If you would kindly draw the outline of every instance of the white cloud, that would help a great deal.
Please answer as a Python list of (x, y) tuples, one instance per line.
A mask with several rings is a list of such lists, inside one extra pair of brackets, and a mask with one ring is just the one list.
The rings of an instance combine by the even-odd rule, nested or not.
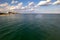
[(50, 4), (50, 2), (52, 0), (46, 0), (48, 1), (41, 1), (36, 5), (41, 6)]
[(32, 8), (31, 7), (30, 11), (34, 11), (36, 9)]
[(30, 9), (34, 7), (35, 5), (35, 3), (33, 2), (29, 2), (27, 6), (25, 6), (26, 9)]
[[(42, 6), (45, 6), (50, 4), (51, 2), (51, 0), (47, 0), (45, 1), (41, 1), (37, 4), (36, 4), (33, 2), (29, 2), (28, 5), (24, 6), (23, 7), (23, 3), (21, 2), (15, 5), (11, 5), (7, 3), (0, 4), (0, 11), (5, 12), (10, 11), (14, 11), (20, 13), (18, 12), (25, 13), (25, 12), (28, 13), (30, 12), (31, 14), (32, 12), (39, 13), (56, 13), (60, 11), (58, 8), (56, 11), (56, 7), (54, 11), (51, 7), (51, 10), (49, 10), (49, 7), (43, 8)], [(60, 2), (59, 0), (57, 3), (57, 1), (52, 4), (56, 5), (54, 4), (59, 4)], [(13, 1), (15, 2), (14, 0)], [(18, 2), (16, 2), (16, 3), (17, 3)], [(14, 4), (14, 3), (13, 2), (13, 4)], [(41, 6), (41, 9), (40, 7)], [(45, 10), (46, 9), (48, 10)]]
[(35, 2), (29, 2), (28, 5), (24, 6), (23, 7), (23, 3), (22, 2), (17, 5), (18, 6), (18, 10), (22, 11), (21, 10), (26, 11), (29, 12), (27, 11), (32, 11), (35, 4), (33, 3)]
[(21, 7), (22, 10), (26, 10), (26, 8), (25, 7)]
[(0, 5), (0, 11), (3, 12), (7, 12), (8, 10), (8, 6), (10, 5), (6, 2), (1, 4)]
[(6, 1), (5, 3), (0, 4), (0, 9), (4, 11), (11, 10), (15, 9), (15, 6), (10, 6), (10, 3), (9, 5)]
[(46, 0), (47, 2), (51, 2), (51, 0)]
[(12, 6), (6, 2), (1, 4), (0, 5), (0, 11), (2, 12), (6, 12), (11, 11), (17, 7), (13, 6)]
[(60, 5), (60, 0), (58, 0), (54, 2), (53, 5)]
[[(15, 6), (10, 6), (10, 10), (16, 9), (15, 8)], [(8, 6), (8, 8), (9, 8), (9, 7)]]
[(19, 2), (18, 1), (12, 0), (11, 4), (15, 4)]
[(22, 2), (21, 2), (16, 5), (20, 7), (24, 4)]
[(42, 1), (38, 3), (39, 6), (43, 5), (47, 5), (48, 4), (47, 1)]
[(23, 3), (22, 2), (18, 3), (18, 4), (14, 6), (10, 6), (10, 10), (19, 9), (23, 9)]
[(4, 11), (2, 10), (4, 9), (0, 8), (0, 12)]
[(1, 4), (0, 5), (1, 7), (5, 6), (3, 7), (8, 6), (8, 4), (6, 1), (5, 3)]
[(36, 5), (35, 6), (36, 8), (40, 6), (46, 6), (50, 4), (51, 4), (51, 0), (47, 0), (45, 1), (41, 1)]
[(35, 5), (34, 2), (31, 2), (27, 5), (30, 6), (34, 6)]

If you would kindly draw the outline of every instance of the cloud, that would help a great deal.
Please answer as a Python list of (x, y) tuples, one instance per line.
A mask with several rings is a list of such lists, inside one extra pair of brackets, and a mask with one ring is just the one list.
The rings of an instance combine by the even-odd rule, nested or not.
[(52, 0), (49, 0), (45, 1), (41, 1), (36, 5), (38, 6), (42, 6), (50, 4), (50, 1)]
[(35, 8), (39, 7), (40, 6), (46, 6), (50, 4), (51, 4), (51, 0), (47, 0), (45, 1), (40, 1), (36, 6), (35, 4)]
[(42, 1), (37, 4), (39, 6), (47, 5), (48, 4), (47, 1)]
[(23, 6), (23, 3), (21, 2), (16, 5), (20, 7)]
[(27, 4), (29, 5), (23, 6), (23, 3), (21, 2), (22, 3), (18, 3), (17, 6), (16, 5), (14, 11), (19, 10), (19, 12), (23, 13), (21, 12), (27, 12), (27, 13), (34, 10), (34, 8), (33, 8), (35, 4), (33, 3), (35, 2), (31, 2)]
[(58, 0), (54, 2), (53, 5), (60, 5), (60, 0)]
[(12, 0), (11, 4), (15, 4), (19, 2), (18, 1)]
[(21, 9), (23, 10), (24, 9), (24, 10), (28, 9), (28, 6), (24, 6), (24, 7), (22, 5)]
[(33, 10), (34, 4), (35, 6), (34, 2), (29, 2), (28, 5), (24, 6), (23, 7), (23, 3), (19, 3), (18, 6), (19, 9), (17, 10), (21, 9), (19, 10), (22, 11), (20, 10), (29, 11)]
[(34, 11), (36, 9), (32, 8), (31, 7), (30, 11)]
[(3, 12), (7, 12), (8, 10), (8, 6), (10, 5), (6, 2), (1, 4), (0, 5), (0, 11)]
[(1, 4), (0, 5), (0, 10), (1, 12), (5, 12), (12, 11), (14, 9), (16, 9), (16, 6), (11, 5), (6, 2)]
[(25, 6), (26, 9), (30, 9), (34, 7), (35, 5), (35, 3), (33, 2), (29, 2), (28, 5)]
[(0, 5), (0, 11), (3, 12), (13, 11), (13, 10), (18, 8), (16, 4), (16, 6), (11, 5), (6, 2), (1, 4)]
[(6, 2), (1, 4), (0, 5), (2, 7), (8, 6), (8, 3)]
[(16, 5), (14, 6), (9, 6), (10, 8), (10, 10), (19, 9), (23, 9), (23, 3), (21, 2)]
[(9, 6), (8, 8), (11, 10), (16, 9), (16, 7), (14, 6)]
[(47, 2), (51, 2), (51, 0), (46, 0)]
[(34, 2), (31, 2), (27, 5), (30, 6), (34, 6), (35, 5)]
[(4, 9), (0, 8), (0, 12), (4, 11), (2, 10)]
[(51, 14), (55, 13), (53, 14), (58, 13), (56, 14), (60, 13), (60, 10), (59, 9), (55, 10), (57, 9), (51, 9), (47, 8), (49, 9), (45, 8), (47, 9), (38, 9), (33, 11), (36, 13), (41, 13), (45, 14), (43, 13)]
[[(16, 5), (12, 5), (6, 2), (5, 3), (0, 4), (0, 10), (1, 12), (8, 12), (8, 11), (12, 11), (12, 12), (18, 12), (18, 13), (21, 12), (21, 13), (32, 13), (32, 12), (35, 12), (35, 13), (49, 13), (50, 12), (51, 13), (51, 12), (54, 13), (54, 12), (59, 12), (59, 8), (56, 10), (56, 7), (55, 10), (54, 10), (51, 8), (51, 10), (49, 10), (50, 7), (49, 6), (45, 8), (45, 7), (43, 8), (42, 6), (46, 6), (49, 5), (51, 3), (51, 0), (41, 1), (38, 4), (35, 4), (34, 2), (29, 2), (28, 5), (25, 6), (24, 7), (22, 2), (17, 3), (16, 1), (13, 0), (14, 2), (12, 4), (18, 3)], [(53, 3), (55, 5), (55, 4), (60, 4), (60, 1), (57, 1)], [(46, 8), (47, 10), (45, 10)], [(53, 7), (53, 5), (52, 6)], [(40, 6), (41, 6), (41, 7)]]

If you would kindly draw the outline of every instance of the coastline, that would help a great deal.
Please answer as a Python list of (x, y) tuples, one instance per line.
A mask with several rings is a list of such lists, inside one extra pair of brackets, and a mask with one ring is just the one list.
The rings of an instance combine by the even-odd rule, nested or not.
[(0, 16), (8, 16), (13, 15), (18, 13), (7, 12), (9, 13), (0, 13)]

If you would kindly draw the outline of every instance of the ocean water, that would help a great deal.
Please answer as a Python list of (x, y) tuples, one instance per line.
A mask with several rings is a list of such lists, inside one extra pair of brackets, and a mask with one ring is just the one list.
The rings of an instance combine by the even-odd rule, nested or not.
[(0, 40), (60, 40), (60, 14), (14, 14), (16, 15), (4, 16), (0, 16)]

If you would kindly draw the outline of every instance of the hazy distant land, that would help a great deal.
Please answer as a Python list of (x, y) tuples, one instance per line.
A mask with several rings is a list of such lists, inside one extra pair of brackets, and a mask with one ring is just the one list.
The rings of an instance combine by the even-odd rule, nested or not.
[(7, 13), (0, 13), (0, 16), (8, 16), (14, 14), (18, 14), (13, 12), (9, 12)]
[(0, 16), (7, 16), (17, 14), (35, 14), (33, 15), (40, 14), (60, 14), (60, 13), (22, 13), (10, 12), (6, 13), (0, 12)]

